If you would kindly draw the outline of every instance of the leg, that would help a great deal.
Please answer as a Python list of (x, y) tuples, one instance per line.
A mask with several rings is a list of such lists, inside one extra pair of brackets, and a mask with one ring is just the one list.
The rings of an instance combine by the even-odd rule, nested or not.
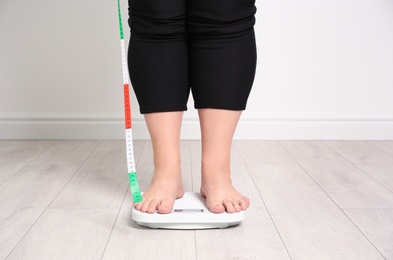
[(128, 55), (128, 64), (132, 86), (134, 90), (140, 106), (141, 114), (157, 112), (182, 111), (187, 110), (186, 105), (190, 91), (188, 71), (188, 37), (186, 29), (186, 0), (129, 0), (129, 9), (130, 17), (129, 22), (131, 29), (131, 36)]
[(154, 162), (155, 170), (151, 185), (143, 195), (143, 201), (135, 205), (136, 209), (140, 210), (143, 212), (154, 213), (156, 210), (160, 213), (171, 213), (175, 199), (180, 198), (184, 195), (184, 191), (182, 183), (182, 179), (180, 161), (180, 131), (183, 112), (165, 112), (161, 113), (153, 113), (145, 114), (145, 118), (151, 138), (154, 152)]
[(212, 108), (232, 110), (245, 110), (247, 101), (254, 79), (256, 67), (256, 57), (257, 59), (255, 36), (253, 27), (255, 20), (254, 15), (256, 11), (254, 4), (255, 0), (197, 0), (199, 1), (188, 1), (188, 21), (190, 36), (190, 76), (191, 88), (195, 103), (195, 108)]
[(255, 0), (200, 0), (188, 2), (188, 22), (190, 34), (190, 72), (192, 93), (195, 101), (195, 107), (199, 112), (202, 136), (202, 181), (201, 194), (206, 197), (208, 207), (212, 212), (219, 213), (226, 211), (230, 213), (247, 209), (250, 203), (248, 198), (239, 193), (232, 185), (230, 175), (230, 151), (232, 140), (241, 112), (245, 109), (248, 97), (254, 80), (256, 65), (256, 46), (253, 26), (255, 22), (254, 15), (256, 11)]
[(135, 205), (136, 210), (151, 213), (157, 212), (162, 213), (168, 213), (172, 211), (175, 199), (183, 196), (184, 190), (182, 185), (180, 163), (180, 130), (183, 111), (187, 109), (186, 105), (190, 91), (188, 71), (188, 36), (186, 30), (186, 0), (129, 0), (129, 5), (131, 34), (128, 61), (132, 85), (136, 94), (140, 108), (140, 112), (144, 114), (153, 145), (155, 170), (151, 185), (143, 195), (143, 201)]
[(232, 139), (239, 119), (242, 111), (235, 111), (216, 109), (199, 109), (199, 114), (201, 126), (202, 138), (202, 180), (201, 195), (207, 198), (207, 205), (210, 211), (217, 213), (221, 213), (225, 211), (229, 213), (238, 212), (247, 209), (250, 204), (249, 199), (238, 192), (232, 185), (230, 174), (230, 154)]

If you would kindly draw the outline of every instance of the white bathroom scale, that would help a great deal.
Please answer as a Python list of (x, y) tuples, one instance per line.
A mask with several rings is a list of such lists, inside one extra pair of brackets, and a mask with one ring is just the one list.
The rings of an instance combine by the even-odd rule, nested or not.
[(205, 200), (200, 193), (196, 193), (186, 192), (182, 198), (176, 200), (172, 212), (168, 214), (152, 213), (154, 214), (144, 213), (133, 208), (132, 213), (132, 218), (138, 225), (151, 228), (170, 229), (202, 229), (225, 228), (238, 225), (245, 219), (245, 211), (242, 211), (234, 213), (226, 213), (226, 212), (218, 214), (210, 212), (207, 208)]

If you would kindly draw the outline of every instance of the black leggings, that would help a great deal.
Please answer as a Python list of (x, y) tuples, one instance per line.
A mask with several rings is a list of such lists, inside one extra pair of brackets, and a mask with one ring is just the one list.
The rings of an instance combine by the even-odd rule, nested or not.
[(196, 108), (212, 108), (232, 110), (244, 110), (254, 81), (256, 66), (256, 46), (254, 30), (256, 6), (254, 0), (129, 0), (129, 23), (131, 30), (131, 36), (128, 55), (128, 62), (131, 82), (137, 97), (141, 113), (180, 111), (187, 110), (187, 102), (191, 88)]

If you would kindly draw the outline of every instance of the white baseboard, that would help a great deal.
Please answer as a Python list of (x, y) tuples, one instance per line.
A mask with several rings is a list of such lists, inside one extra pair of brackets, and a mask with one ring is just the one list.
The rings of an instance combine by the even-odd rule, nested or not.
[[(239, 123), (234, 140), (393, 140), (393, 119), (374, 120), (372, 119), (324, 120), (306, 119), (272, 120), (267, 119), (255, 120), (242, 119)], [(68, 116), (41, 115), (37, 116), (0, 116), (0, 139), (124, 139), (124, 125), (122, 117), (118, 116)], [(184, 140), (200, 140), (200, 135), (199, 124), (198, 120), (184, 119), (182, 127), (182, 134), (181, 138)], [(135, 139), (149, 139), (148, 132), (143, 119), (136, 119), (133, 123), (133, 135)]]

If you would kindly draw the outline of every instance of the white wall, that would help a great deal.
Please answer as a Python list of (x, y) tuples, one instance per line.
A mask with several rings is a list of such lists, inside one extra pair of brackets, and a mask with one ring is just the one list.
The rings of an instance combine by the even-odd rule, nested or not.
[[(239, 124), (235, 139), (393, 139), (393, 0), (297, 0), (257, 0), (258, 11), (256, 28), (258, 47), (258, 60), (257, 75), (248, 106)], [(121, 65), (116, 0), (38, 0), (34, 1), (2, 0), (0, 4), (0, 139), (17, 138), (124, 138)], [(190, 98), (189, 108), (184, 117), (182, 139), (199, 139), (197, 115)], [(135, 100), (133, 99), (134, 134), (136, 138), (149, 138)], [(122, 0), (124, 25), (127, 29), (127, 0)]]

